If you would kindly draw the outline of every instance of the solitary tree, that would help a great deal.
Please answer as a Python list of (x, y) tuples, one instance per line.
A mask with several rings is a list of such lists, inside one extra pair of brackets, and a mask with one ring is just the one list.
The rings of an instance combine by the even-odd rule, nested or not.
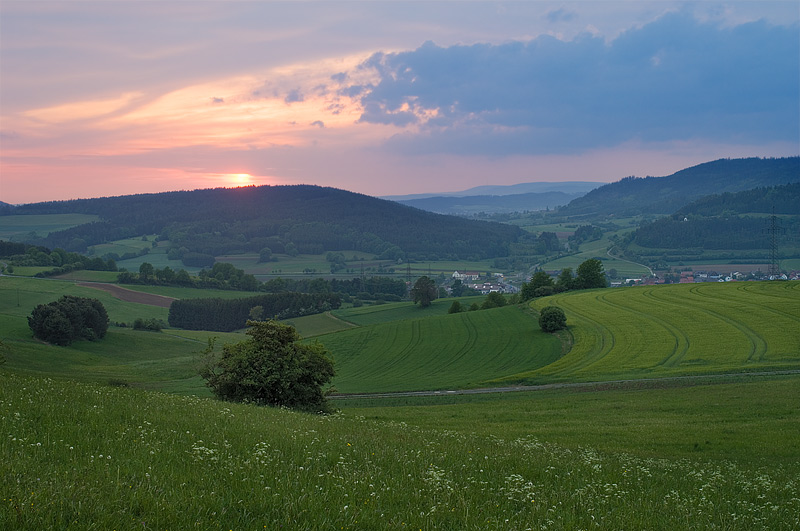
[(463, 311), (464, 311), (460, 302), (456, 300), (457, 301), (453, 301), (453, 302), (448, 310), (448, 314), (459, 313)]
[(566, 316), (561, 308), (553, 306), (546, 306), (540, 311), (539, 324), (542, 331), (549, 333), (566, 328)]
[(220, 356), (215, 355), (212, 341), (206, 351), (208, 356), (200, 372), (206, 383), (219, 398), (232, 401), (248, 401), (263, 405), (280, 406), (312, 412), (329, 412), (323, 386), (327, 385), (335, 374), (333, 361), (320, 343), (306, 344), (300, 342), (301, 338), (294, 327), (271, 320), (247, 322), (249, 339), (233, 344), (224, 345)]
[(575, 282), (577, 288), (582, 289), (601, 288), (606, 287), (606, 280), (602, 263), (600, 260), (593, 258), (585, 261), (578, 266)]
[(28, 324), (36, 338), (58, 345), (65, 346), (79, 339), (93, 340), (103, 338), (107, 332), (109, 320), (106, 310), (99, 300), (66, 295), (57, 300), (46, 304), (36, 305), (28, 319)]
[(412, 300), (415, 304), (419, 302), (421, 308), (425, 308), (431, 305), (432, 301), (436, 299), (437, 294), (437, 290), (435, 282), (427, 276), (423, 276), (418, 278), (411, 291)]

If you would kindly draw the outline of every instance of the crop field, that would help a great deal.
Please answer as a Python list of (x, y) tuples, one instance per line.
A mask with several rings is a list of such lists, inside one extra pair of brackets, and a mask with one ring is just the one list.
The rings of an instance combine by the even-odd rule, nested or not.
[(462, 305), (468, 307), (474, 302), (480, 303), (486, 298), (483, 296), (439, 299), (432, 302), (430, 307), (423, 309), (408, 302), (390, 303), (378, 305), (373, 305), (336, 310), (330, 312), (336, 317), (360, 326), (366, 326), (394, 321), (425, 318), (425, 317), (446, 315), (454, 300), (458, 300)]
[(391, 322), (325, 335), (322, 342), (335, 359), (338, 375), (333, 382), (338, 391), (343, 393), (399, 391), (481, 386), (491, 379), (546, 365), (556, 360), (561, 354), (561, 343), (557, 337), (541, 331), (533, 315), (513, 305), (501, 308)]
[[(562, 405), (560, 422), (555, 428), (528, 421), (526, 430), (504, 428), (535, 418), (537, 396), (529, 395), (531, 415), (511, 405), (503, 409), (486, 408), (486, 416), (461, 432), (346, 414), (322, 417), (281, 410), (121, 388), (25, 377), (0, 370), (0, 470), (4, 479), (0, 504), (0, 527), (7, 529), (387, 529), (641, 529), (665, 530), (724, 529), (733, 531), (759, 529), (790, 530), (800, 527), (800, 476), (796, 459), (775, 463), (768, 451), (796, 449), (796, 430), (787, 438), (775, 437), (765, 449), (749, 439), (750, 460), (707, 459), (700, 453), (686, 457), (644, 457), (635, 453), (638, 438), (622, 446), (635, 452), (553, 442), (561, 426), (571, 439), (580, 441), (581, 421), (601, 406), (586, 407), (587, 396), (564, 395), (551, 398)], [(649, 423), (654, 439), (697, 440), (702, 448), (710, 445), (679, 423)], [(428, 423), (469, 414), (454, 406), (420, 410)], [(666, 402), (688, 417), (706, 407), (688, 398)], [(759, 425), (771, 433), (781, 433), (782, 422), (774, 414), (761, 415)], [(784, 406), (779, 411), (797, 422), (797, 409)], [(721, 401), (721, 413), (735, 417), (733, 408)], [(626, 419), (625, 411), (619, 410), (612, 422)], [(596, 423), (583, 427), (591, 433)]]
[(20, 215), (0, 216), (0, 239), (9, 240), (13, 240), (15, 236), (23, 236), (33, 232), (40, 236), (45, 236), (51, 232), (62, 230), (86, 223), (96, 221), (100, 218), (94, 215), (82, 214), (51, 214), (47, 215)]
[(800, 368), (800, 282), (747, 282), (743, 283), (711, 283), (601, 290), (563, 294), (534, 301), (533, 306), (555, 305), (565, 309), (575, 345), (568, 354), (554, 363), (521, 376), (530, 381), (597, 380), (624, 378), (642, 378), (683, 374)]

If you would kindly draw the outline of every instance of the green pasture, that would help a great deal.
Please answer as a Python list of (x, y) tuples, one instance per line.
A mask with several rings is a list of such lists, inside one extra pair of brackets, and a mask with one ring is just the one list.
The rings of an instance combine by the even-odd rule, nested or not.
[(67, 229), (72, 227), (99, 220), (99, 217), (95, 215), (81, 214), (68, 214), (32, 215), (20, 215), (0, 216), (0, 239), (7, 240), (13, 240), (16, 238), (23, 237), (34, 232), (39, 236), (45, 236), (52, 232)]
[[(796, 405), (786, 397), (797, 397), (797, 380), (740, 386), (686, 389), (676, 392), (531, 394), (498, 404), (436, 406), (382, 411), (375, 409), (323, 417), (270, 408), (123, 388), (27, 377), (0, 370), (0, 471), (4, 479), (0, 510), (2, 529), (502, 529), (576, 529), (731, 530), (800, 528), (800, 477)], [(717, 449), (733, 448), (731, 459)]]
[(335, 317), (331, 312), (324, 312), (326, 313), (316, 314), (288, 319), (283, 322), (294, 327), (303, 338), (310, 338), (340, 331), (349, 329), (358, 326), (354, 324)]
[(147, 235), (144, 240), (142, 236), (124, 239), (102, 244), (93, 245), (89, 248), (95, 255), (100, 256), (110, 253), (118, 253), (120, 256), (126, 253), (137, 253), (143, 249), (151, 249), (151, 252), (155, 252), (157, 249), (152, 247), (152, 243), (155, 239), (155, 235)]
[(360, 326), (366, 326), (395, 321), (411, 319), (419, 319), (434, 316), (446, 315), (450, 307), (455, 300), (459, 301), (463, 307), (469, 307), (474, 301), (479, 304), (485, 300), (485, 296), (474, 296), (470, 297), (435, 299), (428, 308), (422, 308), (411, 302), (400, 302), (375, 305), (368, 305), (335, 310), (331, 312), (335, 317)]
[(541, 332), (534, 315), (515, 306), (507, 306), (501, 308), (388, 322), (326, 335), (320, 340), (331, 353), (336, 363), (337, 375), (332, 383), (340, 393), (377, 392), (485, 386), (488, 380), (548, 365), (561, 355), (561, 343), (557, 337)]
[(727, 460), (746, 466), (797, 466), (800, 455), (800, 430), (794, 429), (800, 420), (797, 398), (800, 394), (800, 374), (767, 376), (732, 376), (723, 378), (627, 383), (576, 388), (564, 388), (525, 392), (417, 397), (339, 400), (335, 402), (345, 415), (371, 420), (404, 423), (424, 429), (440, 429), (463, 433), (476, 432), (509, 440), (533, 435), (576, 451), (587, 446), (604, 452), (632, 454), (644, 458)]
[(518, 376), (525, 381), (578, 381), (652, 377), (704, 373), (788, 369), (800, 368), (800, 282), (745, 282), (741, 283), (711, 283), (596, 290), (563, 294), (534, 301), (531, 306), (555, 305), (564, 309), (575, 345), (566, 356), (547, 366)]

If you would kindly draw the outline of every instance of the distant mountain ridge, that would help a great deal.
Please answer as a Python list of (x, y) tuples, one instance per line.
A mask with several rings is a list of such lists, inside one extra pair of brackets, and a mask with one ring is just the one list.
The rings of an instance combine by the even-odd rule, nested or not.
[(381, 196), (382, 199), (400, 202), (437, 197), (497, 196), (502, 196), (533, 193), (539, 193), (560, 192), (568, 194), (583, 194), (605, 183), (582, 181), (567, 181), (563, 182), (532, 182), (509, 185), (487, 185), (479, 186), (460, 191), (448, 192)]
[(800, 156), (782, 158), (764, 158), (722, 159), (687, 168), (665, 177), (628, 177), (616, 182), (604, 185), (572, 201), (565, 207), (559, 210), (559, 214), (567, 216), (602, 216), (606, 215), (627, 216), (646, 214), (671, 214), (693, 201), (703, 196), (748, 190), (755, 188), (777, 186), (800, 181)]
[(478, 213), (503, 213), (533, 211), (552, 209), (559, 206), (566, 205), (572, 200), (585, 194), (581, 193), (567, 193), (556, 191), (552, 192), (503, 195), (478, 195), (458, 197), (432, 197), (417, 199), (397, 201), (399, 203), (427, 211), (452, 215), (470, 215)]

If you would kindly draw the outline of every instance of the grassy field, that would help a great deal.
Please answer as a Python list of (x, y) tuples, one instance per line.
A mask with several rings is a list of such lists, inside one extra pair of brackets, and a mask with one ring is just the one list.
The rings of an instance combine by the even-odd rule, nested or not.
[(533, 306), (556, 305), (564, 309), (574, 338), (574, 347), (568, 354), (551, 365), (520, 376), (527, 381), (594, 380), (649, 377), (699, 373), (800, 368), (800, 282), (748, 282), (743, 283), (711, 283), (601, 290), (563, 294), (534, 301)]
[(99, 220), (99, 216), (84, 214), (53, 214), (49, 215), (20, 215), (0, 216), (0, 239), (7, 240), (11, 240), (28, 234), (34, 232), (39, 236), (45, 236), (52, 232), (62, 230), (83, 224)]
[[(797, 408), (785, 399), (798, 388), (785, 380), (743, 387), (737, 392), (764, 399), (724, 401), (738, 391), (697, 388), (685, 395), (653, 394), (666, 421), (656, 423), (639, 402), (653, 402), (647, 394), (631, 398), (620, 394), (529, 396), (496, 408), (486, 403), (483, 415), (457, 406), (418, 408), (420, 424), (378, 419), (379, 410), (321, 417), (281, 410), (129, 389), (28, 378), (2, 371), (0, 377), (0, 467), (4, 480), (0, 502), (0, 527), (7, 529), (478, 529), (643, 529), (666, 530), (711, 529), (796, 529), (800, 524), (800, 474), (797, 457)], [(673, 440), (693, 450), (677, 450), (678, 457), (638, 449), (648, 432), (654, 441)], [(705, 449), (734, 444), (746, 459), (717, 458)], [(559, 406), (555, 425), (542, 425), (541, 408)], [(700, 422), (710, 417), (729, 438), (716, 439)], [(634, 414), (603, 412), (602, 403), (634, 409)], [(735, 420), (741, 406), (757, 428)], [(770, 399), (783, 386), (782, 400)], [(720, 405), (710, 413), (706, 400)], [(599, 429), (610, 434), (585, 437)], [(687, 426), (677, 420), (696, 416)], [(635, 435), (623, 437), (626, 427)]]
[(546, 365), (556, 360), (561, 354), (561, 342), (555, 336), (541, 332), (534, 317), (520, 308), (507, 306), (503, 308), (391, 322), (344, 331), (319, 338), (335, 359), (338, 374), (333, 382), (339, 392), (350, 393), (444, 389), (485, 385), (488, 380)]

